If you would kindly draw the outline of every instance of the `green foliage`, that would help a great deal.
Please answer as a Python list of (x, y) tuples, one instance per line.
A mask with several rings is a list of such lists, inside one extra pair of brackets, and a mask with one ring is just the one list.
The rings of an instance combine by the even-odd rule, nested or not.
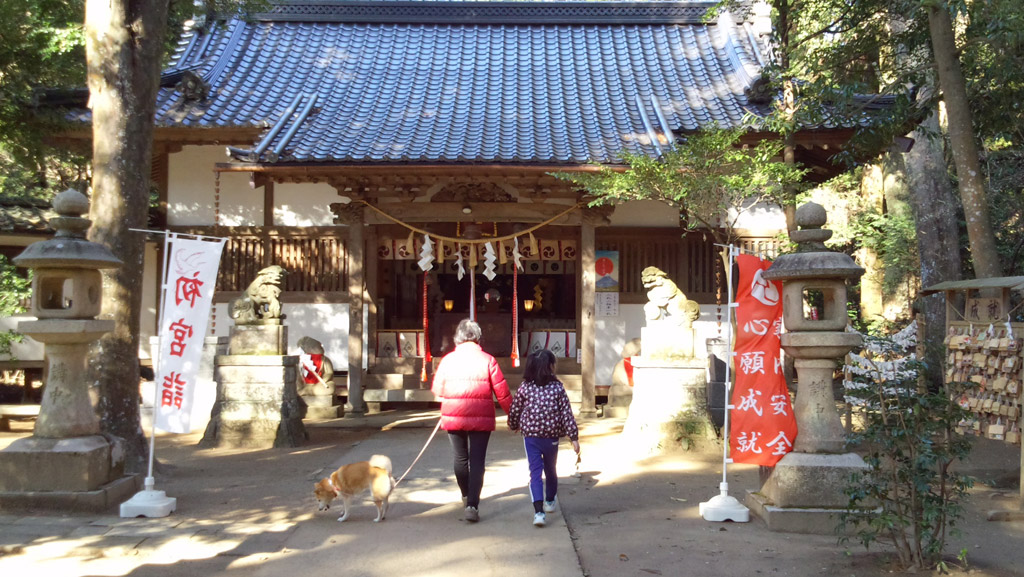
[(880, 213), (876, 211), (860, 213), (853, 223), (853, 232), (860, 245), (873, 251), (881, 261), (882, 277), (882, 292), (887, 298), (901, 294), (905, 299), (916, 293), (918, 286), (918, 257), (916, 231), (913, 215), (908, 211)]
[(1024, 90), (1024, 4), (1018, 0), (989, 0), (985, 2), (971, 2), (964, 6), (965, 12), (958, 42), (962, 47), (961, 61), (969, 91), (974, 124), (981, 140), (989, 142), (999, 139), (1006, 140), (1005, 146), (1019, 150), (1024, 149), (1024, 104), (1020, 97)]
[[(914, 99), (916, 87), (925, 86), (930, 68), (921, 65), (922, 57), (927, 56), (928, 29), (926, 16), (917, 0), (877, 0), (850, 2), (843, 0), (769, 0), (772, 22), (769, 61), (762, 71), (762, 80), (768, 82), (763, 93), (773, 95), (773, 114), (764, 120), (762, 128), (784, 135), (809, 127), (847, 127), (853, 130), (852, 138), (839, 154), (839, 160), (852, 168), (867, 153), (873, 155), (889, 146), (894, 136), (905, 134), (910, 123), (922, 113)], [(794, 97), (792, 108), (788, 107), (782, 95), (791, 89)], [(739, 6), (737, 0), (724, 0), (719, 7)]]
[(4, 24), (0, 33), (0, 131), (8, 153), (21, 163), (34, 167), (40, 164), (41, 127), (53, 121), (33, 113), (32, 106), (38, 88), (61, 88), (82, 86), (85, 82), (83, 23), (84, 0), (4, 0), (0, 5), (0, 19)]
[[(16, 268), (8, 262), (6, 256), (0, 254), (0, 317), (6, 317), (25, 312), (23, 304), (30, 295), (30, 280), (19, 275)], [(22, 335), (12, 330), (0, 331), (0, 356), (11, 355), (11, 344), (22, 341)]]
[(580, 184), (593, 196), (589, 205), (615, 204), (635, 200), (657, 200), (679, 209), (687, 227), (708, 229), (721, 244), (734, 240), (734, 224), (741, 213), (759, 201), (767, 201), (782, 204), (786, 196), (782, 192), (798, 185), (806, 171), (777, 160), (782, 146), (779, 141), (763, 141), (755, 147), (743, 148), (740, 141), (747, 129), (741, 127), (732, 129), (713, 129), (686, 135), (659, 158), (631, 154), (624, 159), (628, 169), (623, 171), (604, 166), (598, 173), (554, 173), (556, 177)]
[(701, 441), (707, 438), (710, 423), (707, 415), (691, 410), (681, 411), (673, 416), (672, 427), (674, 434), (675, 440), (683, 450), (689, 450), (693, 449), (699, 445)]
[(855, 526), (857, 537), (865, 547), (882, 540), (891, 541), (904, 568), (932, 568), (941, 562), (947, 537), (963, 514), (963, 504), (973, 480), (951, 470), (951, 464), (968, 456), (970, 441), (954, 429), (968, 414), (956, 401), (962, 393), (962, 385), (951, 385), (932, 391), (920, 386), (918, 375), (924, 368), (905, 345), (884, 338), (868, 337), (866, 345), (872, 351), (869, 368), (854, 371), (854, 381), (860, 387), (848, 389), (849, 399), (864, 408), (866, 423), (863, 430), (852, 436), (851, 441), (863, 449), (869, 469), (852, 477), (846, 491), (849, 498), (849, 510), (840, 516), (840, 531)]
[(987, 174), (987, 185), (989, 189), (989, 203), (993, 222), (1002, 224), (996, 227), (995, 233), (1001, 260), (1004, 265), (1006, 276), (1017, 276), (1024, 275), (1024, 151), (1018, 150), (1007, 150), (986, 154), (984, 169)]
[(17, 160), (8, 149), (8, 143), (0, 142), (0, 199), (10, 202), (39, 202), (48, 203), (56, 193), (71, 188), (82, 191), (87, 191), (89, 183), (89, 165), (88, 160), (74, 151), (48, 148), (41, 148), (40, 164), (33, 165)]

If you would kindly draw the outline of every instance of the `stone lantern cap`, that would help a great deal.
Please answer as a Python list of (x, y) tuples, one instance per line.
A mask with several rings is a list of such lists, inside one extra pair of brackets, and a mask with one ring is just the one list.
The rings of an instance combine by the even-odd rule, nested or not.
[(811, 202), (799, 207), (796, 212), (796, 222), (800, 229), (791, 233), (791, 239), (799, 244), (796, 253), (780, 255), (763, 275), (764, 279), (784, 281), (795, 279), (828, 278), (857, 279), (866, 272), (848, 255), (828, 250), (823, 243), (832, 236), (832, 231), (821, 227), (828, 221), (826, 211), (821, 205)]
[(51, 219), (49, 223), (56, 231), (54, 238), (34, 243), (28, 246), (21, 254), (14, 258), (13, 262), (19, 266), (35, 269), (70, 268), (75, 269), (106, 269), (119, 267), (122, 263), (104, 245), (86, 240), (86, 233), (93, 222), (80, 216), (89, 212), (89, 202), (86, 196), (73, 189), (69, 189), (55, 196), (52, 206), (59, 216)]

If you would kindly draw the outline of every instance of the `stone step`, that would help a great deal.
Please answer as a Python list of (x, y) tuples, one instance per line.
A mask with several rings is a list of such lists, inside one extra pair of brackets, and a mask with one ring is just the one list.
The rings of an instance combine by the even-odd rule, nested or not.
[(315, 396), (301, 395), (301, 397), (309, 408), (315, 407), (319, 408), (336, 406), (336, 397), (332, 395), (319, 395)]
[[(421, 382), (418, 375), (389, 374), (383, 375), (365, 375), (363, 397), (365, 402), (437, 402), (436, 398), (426, 384)], [(582, 400), (582, 375), (560, 375), (571, 404), (578, 408)], [(509, 381), (510, 391), (514, 394), (521, 381), (521, 376)], [(338, 393), (347, 396), (347, 388)], [(507, 380), (511, 377), (506, 376)]]
[(343, 415), (343, 411), (341, 406), (332, 406), (328, 407), (318, 406), (308, 406), (306, 412), (305, 419), (332, 419), (337, 418)]

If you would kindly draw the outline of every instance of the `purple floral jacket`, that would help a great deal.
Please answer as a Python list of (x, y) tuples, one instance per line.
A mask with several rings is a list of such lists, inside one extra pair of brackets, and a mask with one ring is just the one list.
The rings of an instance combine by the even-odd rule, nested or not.
[(569, 400), (562, 383), (554, 380), (546, 385), (538, 385), (532, 381), (522, 383), (513, 398), (508, 414), (507, 424), (512, 431), (519, 430), (523, 436), (541, 438), (559, 438), (564, 436), (575, 442), (579, 436), (577, 424), (573, 415)]

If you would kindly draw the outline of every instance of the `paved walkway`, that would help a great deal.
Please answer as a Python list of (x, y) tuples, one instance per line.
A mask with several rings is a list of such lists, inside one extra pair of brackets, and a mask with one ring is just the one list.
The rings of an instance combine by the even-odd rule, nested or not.
[[(313, 483), (342, 464), (382, 453), (392, 458), (396, 478), (405, 471), (431, 433), (437, 411), (420, 413), (400, 412), (307, 424), (311, 442), (292, 449), (244, 450), (198, 449), (199, 434), (158, 436), (157, 455), (166, 468), (156, 474), (157, 488), (178, 499), (177, 511), (162, 519), (121, 519), (114, 510), (100, 515), (45, 513), (30, 515), (0, 514), (0, 576), (41, 576), (130, 575), (139, 577), (244, 576), (358, 577), (449, 576), (614, 577), (651, 574), (720, 577), (760, 573), (803, 577), (809, 575), (872, 577), (881, 574), (856, 545), (837, 547), (834, 536), (808, 536), (771, 533), (757, 519), (746, 525), (711, 523), (699, 519), (697, 504), (716, 494), (721, 475), (720, 463), (713, 454), (678, 454), (632, 462), (621, 449), (621, 420), (603, 419), (582, 422), (583, 479), (576, 479), (571, 449), (563, 442), (559, 467), (561, 492), (569, 524), (560, 512), (549, 516), (549, 526), (535, 529), (526, 486), (528, 475), (520, 437), (507, 431), (502, 419), (491, 439), (480, 523), (466, 524), (451, 468), (451, 450), (442, 431), (395, 492), (386, 522), (372, 523), (376, 511), (367, 497), (358, 500), (348, 522), (337, 523), (338, 509), (317, 513), (311, 492)], [(962, 525), (965, 535), (952, 541), (949, 551), (969, 550), (973, 574), (982, 577), (1021, 575), (1018, 550), (1024, 522), (994, 523), (985, 520), (986, 508), (1021, 507), (1013, 492), (980, 489)], [(983, 481), (1017, 475), (1019, 449), (981, 442), (967, 467)], [(733, 496), (757, 486), (757, 467), (735, 466), (729, 468)], [(0, 444), (14, 434), (3, 433)]]
[[(437, 420), (427, 413), (421, 417), (388, 415), (335, 421), (309, 427), (315, 443), (298, 449), (259, 451), (200, 451), (167, 435), (158, 438), (157, 456), (173, 466), (166, 476), (157, 475), (157, 488), (178, 499), (177, 511), (161, 519), (121, 519), (115, 510), (105, 515), (0, 515), (0, 575), (134, 575), (138, 576), (221, 575), (273, 576), (289, 574), (347, 576), (443, 575), (564, 577), (583, 574), (562, 515), (550, 514), (548, 527), (532, 526), (532, 507), (524, 487), (528, 476), (521, 440), (500, 425), (490, 444), (480, 523), (462, 522), (462, 506), (451, 469), (451, 449), (442, 430), (394, 494), (386, 522), (372, 523), (376, 510), (367, 497), (357, 501), (348, 522), (337, 523), (338, 509), (316, 514), (311, 492), (312, 482), (344, 463), (364, 459), (377, 452), (391, 457), (397, 479), (417, 455)], [(571, 449), (564, 446), (562, 483), (573, 484)], [(350, 445), (316, 443), (316, 439), (332, 435), (340, 439), (359, 438)], [(244, 467), (258, 477), (240, 480)], [(192, 434), (179, 439), (191, 443), (199, 438)], [(328, 432), (320, 426), (342, 427)]]

